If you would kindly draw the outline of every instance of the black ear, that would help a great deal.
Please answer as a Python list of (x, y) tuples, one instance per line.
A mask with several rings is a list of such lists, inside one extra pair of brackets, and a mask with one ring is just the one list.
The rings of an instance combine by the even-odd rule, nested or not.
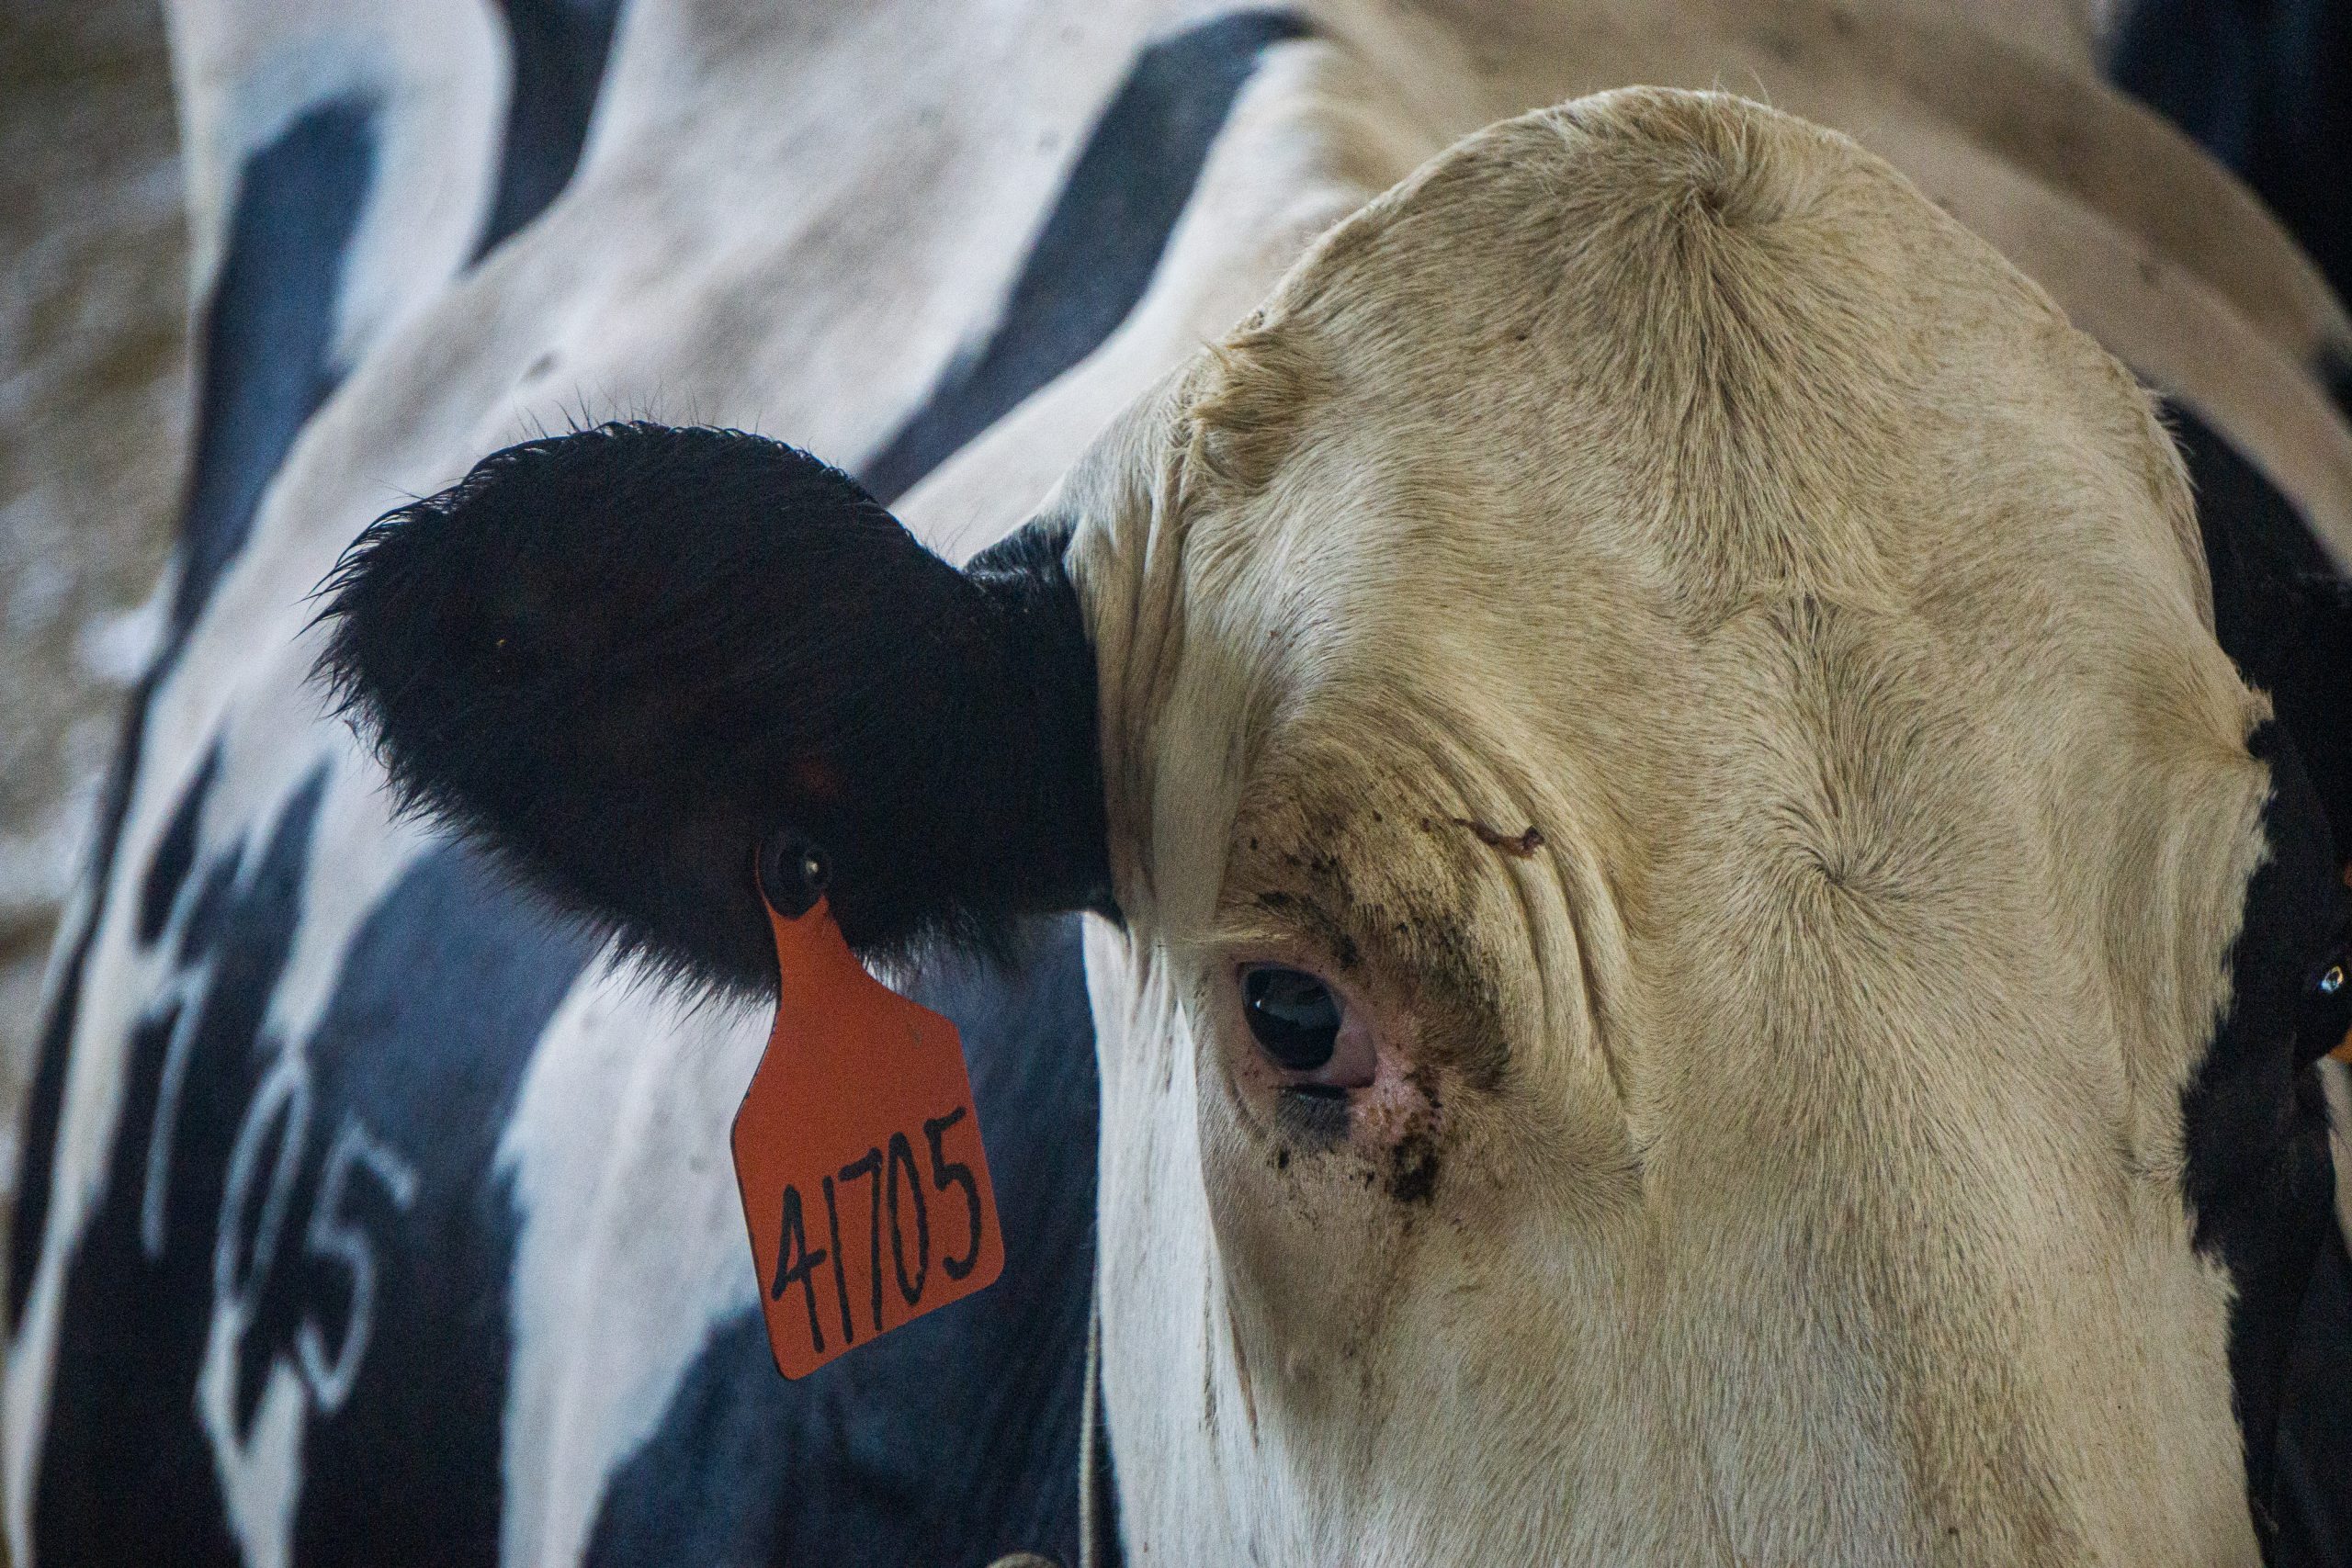
[(627, 423), (530, 442), (487, 457), (453, 489), (386, 515), (354, 543), (325, 586), (332, 633), (321, 671), (379, 744), (403, 798), (482, 840), (563, 907), (605, 926), (667, 972), (746, 994), (773, 994), (775, 961), (752, 870), (761, 845), (789, 831), (822, 846), (831, 859), (832, 908), (847, 939), (862, 952), (898, 950), (928, 939), (995, 947), (1023, 915), (1109, 906), (1092, 655), (1061, 555), (1069, 534), (1031, 525), (959, 572), (928, 551), (849, 477), (797, 449), (739, 432)]

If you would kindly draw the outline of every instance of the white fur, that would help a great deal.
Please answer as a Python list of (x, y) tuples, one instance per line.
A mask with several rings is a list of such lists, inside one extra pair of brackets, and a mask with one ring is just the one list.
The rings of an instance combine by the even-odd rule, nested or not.
[[(1487, 344), (1575, 248), (1546, 250), (1512, 228), (1547, 204), (1634, 199), (1674, 160), (1651, 151), (1598, 174), (1571, 137), (1522, 124), (1447, 164), (1464, 206), (1419, 240), (1379, 238), (1438, 195), (1424, 182), (1322, 251), (1281, 293), (1277, 316), (1356, 315), (1193, 355), (1271, 289), (1314, 233), (1494, 120), (1598, 88), (1650, 81), (1767, 96), (1856, 136), (1996, 242), (2112, 351), (2185, 399), (2249, 454), (2352, 557), (2352, 443), (2301, 366), (2352, 338), (2314, 273), (2244, 191), (2149, 117), (2095, 82), (2083, 8), (2026, 0), (1958, 17), (1933, 6), (1317, 0), (1324, 37), (1272, 50), (1237, 107), (1148, 295), (1100, 351), (936, 472), (904, 507), (921, 536), (959, 557), (1018, 522), (1098, 433), (1057, 501), (1085, 520), (1126, 934), (1087, 940), (1107, 1108), (1102, 1145), (1106, 1373), (1131, 1552), (1172, 1561), (2245, 1561), (2249, 1551), (2219, 1361), (2220, 1281), (2186, 1253), (2171, 1093), (2217, 998), (2259, 782), (2233, 748), (2252, 710), (2199, 625), (2177, 477), (2134, 393), (2010, 275), (1849, 146), (1717, 100), (1587, 109), (1753, 139), (1755, 187), (1863, 194), (1823, 232), (1856, 245), (1871, 328), (1908, 353), (1947, 353), (1936, 392), (1887, 391), (1884, 448), (1804, 426), (1806, 506), (1773, 503), (1770, 463), (1737, 531), (1657, 527), (1628, 429), (1659, 389), (1564, 371), (1625, 344), (1632, 323)], [(324, 90), (379, 91), (396, 110), (337, 345), (353, 373), (298, 443), (182, 663), (158, 698), (85, 988), (49, 1221), (5, 1393), (7, 1532), (22, 1563), (64, 1271), (119, 1131), (120, 1044), (164, 977), (130, 935), (138, 877), (204, 746), (228, 737), (209, 822), (266, 824), (311, 766), (328, 761), (308, 921), (273, 1015), (292, 1039), (322, 1006), (343, 944), (419, 846), (306, 683), (305, 596), (366, 521), (571, 411), (740, 423), (855, 466), (982, 333), (1092, 115), (1139, 43), (1204, 11), (1143, 1), (744, 6), (730, 0), (631, 0), (574, 186), (543, 220), (470, 272), (501, 114), (503, 46), (482, 8), (310, 8), (282, 27), (276, 0), (175, 5), (199, 278), (217, 265), (238, 162)], [(597, 969), (559, 1011), (502, 1150), (523, 1205), (507, 1463), (509, 1561), (569, 1562), (628, 1450), (738, 1288), (730, 1177), (705, 1139), (743, 1044), (739, 1020), (681, 1014)], [(1443, 1145), (1428, 1204), (1271, 1177), (1244, 1117), (1231, 1021), (1212, 1011), (1220, 943), (1303, 937), (1235, 905), (1285, 872), (1261, 843), (1335, 844), (1493, 992), (1447, 1028), (1509, 1045), (1498, 1088), (1448, 1094), (1423, 1127)], [(1903, 942), (1801, 950), (1866, 985), (1810, 987), (1731, 808), (1777, 788), (1800, 801), (1807, 682), (1886, 668), (1885, 692), (1851, 711), (1931, 747), (1899, 748), (1843, 802), (1863, 816), (1789, 819), (1897, 864), (1930, 898)], [(265, 1559), (300, 1484), (294, 1385), (272, 1390), (247, 1463), (228, 1478)], [(1543, 825), (1549, 848), (1520, 862), (1458, 834), (1365, 824), (1383, 802), (1449, 802), (1449, 815)], [(638, 1282), (626, 1347), (586, 1328), (574, 1270), (579, 1240)], [(1882, 389), (1890, 373), (1831, 354), (1773, 395)], [(1735, 476), (1702, 463), (1681, 473), (1686, 498), (1725, 496)], [(1751, 1014), (1807, 1019), (1811, 1032), (1733, 1028)], [(1770, 1112), (1820, 1117), (1817, 1137), (1791, 1140)], [(1922, 609), (1922, 563), (1955, 597)], [(1852, 1223), (1852, 1247), (1825, 1247), (1818, 1227)]]
[[(2211, 1036), (2267, 783), (2241, 740), (2265, 711), (2211, 638), (2190, 496), (2145, 395), (2028, 282), (1853, 143), (1731, 98), (1646, 92), (1587, 99), (1477, 135), (1325, 237), (1246, 327), (1130, 415), (1066, 490), (1101, 667), (1114, 872), (1128, 927), (1089, 950), (1102, 1044), (1104, 1378), (1130, 1546), (1172, 1561), (2252, 1562), (2226, 1357), (2226, 1280), (2192, 1252), (2179, 1188), (2179, 1092)], [(1331, 975), (1378, 1017), (1396, 1082), (1330, 1151), (1283, 1127), (1232, 999), (1232, 965), (1271, 952)], [(1536, 854), (1505, 855), (1467, 827), (1540, 828)], [(1401, 1180), (1407, 1156), (1435, 1160), (1433, 1194)]]

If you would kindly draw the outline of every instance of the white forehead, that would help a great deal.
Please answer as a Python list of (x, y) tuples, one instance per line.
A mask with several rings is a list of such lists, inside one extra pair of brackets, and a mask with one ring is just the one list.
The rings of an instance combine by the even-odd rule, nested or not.
[[(2103, 650), (2116, 636), (2199, 648), (2206, 581), (2178, 461), (2138, 387), (2029, 282), (1881, 162), (1842, 137), (1728, 96), (1637, 90), (1601, 95), (1499, 125), (1462, 143), (1325, 237), (1249, 323), (1114, 429), (1071, 486), (1095, 531), (1080, 558), (1102, 561), (1102, 609), (1125, 613), (1107, 562), (1155, 555), (1182, 562), (1187, 632), (1256, 636), (1229, 654), (1277, 689), (1367, 678), (1476, 679), (1599, 657), (1594, 638), (1654, 667), (1667, 642), (1701, 642), (1727, 617), (1765, 604), (1815, 599), (1911, 619), (1989, 644), (2041, 638), (2054, 614)], [(2009, 673), (2046, 681), (2072, 678), (2063, 661)]]
[(1633, 575), (1645, 600), (1696, 628), (1758, 599), (1803, 594), (1909, 608), (1954, 570), (2041, 592), (2058, 568), (2133, 579), (2158, 615), (2198, 605), (2203, 587), (2187, 494), (2165, 441), (2129, 377), (1999, 257), (1847, 139), (1727, 96), (1639, 91), (1602, 96), (1501, 125), (1464, 143), (1331, 234), (1193, 383), (1185, 549), (1202, 561), (1202, 584), (1245, 596), (1294, 593), (1317, 576), (1383, 625), (1334, 616), (1335, 628), (1385, 637), (1416, 623), (1435, 594), (1476, 586), (1458, 607), (1519, 625), (1545, 607), (1491, 592), (1499, 581), (1557, 590), (1599, 570)]

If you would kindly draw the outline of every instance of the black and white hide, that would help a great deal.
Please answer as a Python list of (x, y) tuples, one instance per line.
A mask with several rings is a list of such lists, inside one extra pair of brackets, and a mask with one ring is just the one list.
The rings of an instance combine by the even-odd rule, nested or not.
[[(1515, 111), (1630, 81), (1730, 84), (1858, 136), (1996, 245), (2171, 400), (2198, 481), (2219, 639), (2278, 708), (2252, 744), (2275, 780), (2223, 1019), (2187, 1102), (2196, 1240), (2235, 1285), (2230, 1350), (2254, 1521), (2272, 1562), (2340, 1564), (2352, 1551), (2351, 1296), (2314, 1057), (2344, 1036), (2341, 1007), (2315, 986), (2343, 942), (2342, 857), (2352, 822), (2343, 568), (2352, 538), (2352, 435), (2324, 386), (2352, 332), (2316, 269), (2238, 184), (2099, 81), (2082, 35), (2044, 18), (2004, 33), (1869, 6), (1610, 13), (1562, 0), (1503, 22), (1460, 7), (871, 4), (747, 8), (708, 0), (401, 5), (183, 0), (174, 6), (201, 300), (196, 447), (163, 648), (133, 697), (52, 979), (13, 1228), (0, 1475), (14, 1562), (986, 1562), (1014, 1550), (1114, 1561), (1118, 1502), (1085, 1377), (1098, 1224), (1097, 1071), (1080, 931), (1114, 920), (1092, 655), (1048, 492), (1106, 422), (1265, 295), (1312, 238), (1462, 135)], [(748, 870), (760, 842), (788, 828), (828, 846), (844, 933), (963, 1031), (1008, 1238), (1001, 1282), (791, 1385), (771, 1368), (724, 1138), (763, 1041), (774, 964)]]

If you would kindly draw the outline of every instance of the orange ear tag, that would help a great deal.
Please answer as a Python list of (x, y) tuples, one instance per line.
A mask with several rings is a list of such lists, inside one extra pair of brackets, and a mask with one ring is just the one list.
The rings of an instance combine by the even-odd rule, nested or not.
[(848, 948), (822, 896), (795, 919), (768, 905), (780, 963), (781, 994), (772, 1035), (732, 1126), (731, 1144), (773, 1353), (785, 1378), (802, 1378), (847, 1350), (993, 1283), (1004, 1265), (1001, 1235), (959, 1034), (950, 1021), (895, 993), (870, 976)]

